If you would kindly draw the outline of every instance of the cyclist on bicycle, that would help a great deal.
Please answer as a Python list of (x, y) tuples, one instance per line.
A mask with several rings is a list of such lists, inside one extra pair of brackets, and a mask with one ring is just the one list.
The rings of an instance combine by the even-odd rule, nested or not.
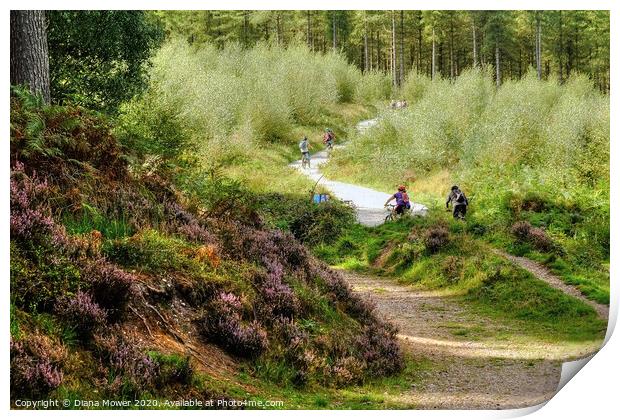
[(332, 149), (335, 137), (333, 131), (329, 128), (325, 128), (325, 133), (323, 137), (323, 142), (327, 147), (328, 149)]
[(394, 210), (396, 214), (400, 215), (404, 214), (405, 210), (410, 208), (411, 206), (410, 202), (409, 197), (406, 191), (406, 187), (404, 185), (400, 185), (397, 192), (390, 197), (386, 202), (384, 206), (387, 207), (392, 200), (396, 200), (396, 206)]
[(310, 160), (309, 147), (309, 143), (307, 138), (304, 134), (304, 136), (300, 143), (299, 144), (299, 148), (302, 155), (302, 167), (306, 161), (309, 165)]

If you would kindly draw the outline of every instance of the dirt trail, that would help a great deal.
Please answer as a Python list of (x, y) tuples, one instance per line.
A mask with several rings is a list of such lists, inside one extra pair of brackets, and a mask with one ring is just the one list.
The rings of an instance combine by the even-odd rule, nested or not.
[(562, 361), (579, 359), (596, 351), (601, 343), (591, 342), (576, 344), (547, 342), (494, 320), (474, 315), (455, 298), (432, 291), (417, 290), (398, 284), (394, 279), (375, 277), (349, 272), (341, 272), (356, 291), (376, 302), (379, 312), (398, 327), (403, 348), (418, 360), (430, 362), (432, 367), (423, 378), (412, 383), (410, 390), (394, 397), (397, 402), (428, 409), (495, 409), (518, 408), (536, 405), (550, 399), (556, 391), (560, 377)]
[(500, 250), (495, 249), (494, 252), (499, 255), (509, 260), (515, 264), (529, 272), (537, 278), (547, 283), (552, 287), (561, 291), (578, 299), (594, 308), (597, 313), (602, 319), (607, 320), (609, 319), (609, 306), (595, 302), (589, 299), (582, 294), (579, 289), (571, 285), (566, 284), (562, 279), (550, 272), (547, 268), (540, 264), (527, 258), (514, 256)]

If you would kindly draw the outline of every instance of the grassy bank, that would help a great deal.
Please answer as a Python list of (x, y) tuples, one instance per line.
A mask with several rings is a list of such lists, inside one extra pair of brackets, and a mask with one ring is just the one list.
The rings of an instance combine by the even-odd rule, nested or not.
[(583, 293), (601, 303), (609, 303), (609, 97), (598, 92), (585, 77), (574, 76), (564, 84), (538, 81), (533, 74), (519, 81), (508, 81), (496, 90), (489, 75), (482, 71), (469, 71), (454, 81), (431, 80), (411, 73), (400, 94), (409, 100), (410, 106), (402, 110), (382, 112), (379, 125), (352, 139), (347, 148), (337, 151), (325, 170), (327, 176), (377, 188), (384, 191), (393, 191), (398, 184), (407, 184), (413, 199), (438, 210), (442, 208), (451, 185), (460, 184), (470, 199), (469, 223), (488, 241), (517, 255), (524, 255), (544, 263), (568, 283), (577, 285)]
[(408, 218), (373, 228), (355, 225), (333, 244), (317, 246), (315, 253), (330, 264), (348, 269), (395, 277), (402, 283), (438, 291), (445, 295), (454, 296), (463, 301), (475, 312), (499, 319), (543, 340), (577, 342), (601, 339), (605, 329), (606, 322), (597, 318), (595, 311), (587, 305), (551, 287), (493, 253), (490, 247), (477, 231), (478, 225), (473, 222), (463, 223), (451, 221), (451, 216), (432, 212), (428, 218)]
[[(238, 393), (237, 373), (251, 366), (251, 375), (274, 387), (325, 390), (361, 385), (373, 378), (395, 375), (405, 367), (393, 327), (379, 318), (371, 304), (356, 296), (342, 278), (310, 254), (292, 234), (275, 228), (281, 226), (303, 240), (313, 228), (334, 231), (352, 216), (342, 206), (313, 208), (305, 198), (265, 195), (215, 169), (209, 172), (187, 161), (185, 139), (178, 135), (178, 152), (153, 159), (118, 143), (109, 120), (86, 110), (69, 106), (42, 106), (38, 99), (18, 89), (11, 105), (11, 400), (46, 398), (81, 400), (163, 400), (172, 398), (233, 399)], [(249, 399), (264, 399), (265, 391), (246, 385), (242, 394)], [(177, 120), (157, 120), (173, 133), (180, 129)], [(134, 144), (145, 148), (159, 146), (133, 136)], [(299, 210), (309, 211), (301, 224)], [(188, 186), (203, 187), (194, 192)]]

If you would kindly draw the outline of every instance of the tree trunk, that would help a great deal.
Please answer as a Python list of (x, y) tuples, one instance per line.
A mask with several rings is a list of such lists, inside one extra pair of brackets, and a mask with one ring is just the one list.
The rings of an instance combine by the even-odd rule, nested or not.
[(476, 32), (476, 28), (475, 21), (473, 21), (472, 24), (472, 29), (473, 49), (473, 67), (476, 68), (478, 64), (477, 53), (477, 47)]
[(368, 32), (366, 16), (365, 11), (364, 14), (364, 72), (367, 72), (369, 69), (369, 59), (368, 54), (369, 50), (368, 45)]
[(376, 34), (377, 46), (377, 62), (376, 69), (379, 70), (380, 70), (381, 66), (381, 41), (379, 32), (377, 30)]
[(244, 11), (243, 14), (243, 44), (246, 49), (248, 47), (249, 39), (248, 33), (249, 23), (249, 16), (248, 11)]
[(333, 47), (333, 51), (336, 52), (337, 46), (337, 40), (336, 35), (337, 37), (336, 24), (336, 14), (335, 10), (332, 14), (332, 27)]
[(558, 48), (559, 48), (558, 54), (559, 64), (559, 76), (560, 84), (563, 80), (563, 52), (564, 48), (563, 43), (563, 17), (561, 9), (559, 12), (559, 44)]
[(392, 42), (391, 55), (392, 81), (394, 86), (397, 86), (398, 82), (398, 78), (396, 61), (397, 57), (396, 50), (396, 34), (395, 15), (393, 10), (391, 14), (392, 20)]
[(498, 88), (499, 88), (501, 84), (501, 80), (500, 59), (500, 54), (499, 41), (496, 40), (495, 47), (495, 51), (496, 71), (496, 84)]
[(419, 12), (418, 27), (418, 72), (420, 72), (422, 68), (422, 45), (423, 41), (422, 34), (422, 14), (423, 13)]
[(432, 47), (431, 68), (431, 80), (435, 80), (436, 64), (436, 50), (435, 52), (436, 47), (435, 34), (435, 30), (433, 26), (432, 31)]
[(454, 79), (455, 75), (454, 60), (454, 29), (453, 18), (451, 15), (450, 22), (450, 43), (449, 47), (450, 69), (450, 74), (452, 79)]
[(405, 59), (404, 52), (404, 11), (401, 10), (400, 15), (400, 66), (399, 87), (404, 81), (404, 63)]
[(311, 21), (310, 10), (307, 10), (306, 14), (307, 20), (307, 29), (306, 38), (307, 44), (309, 49), (312, 49), (311, 34)]
[(542, 78), (542, 64), (541, 55), (542, 51), (541, 44), (541, 21), (540, 16), (541, 15), (537, 14), (536, 21), (536, 59), (537, 75), (539, 80), (543, 79)]
[(40, 94), (46, 104), (50, 104), (50, 85), (49, 62), (45, 15), (43, 10), (24, 11), (10, 10), (10, 81), (11, 85), (27, 84), (33, 93)]

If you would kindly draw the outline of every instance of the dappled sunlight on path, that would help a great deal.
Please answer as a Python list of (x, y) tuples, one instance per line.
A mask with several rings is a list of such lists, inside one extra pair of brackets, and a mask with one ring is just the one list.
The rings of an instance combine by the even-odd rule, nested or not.
[(545, 340), (539, 337), (531, 336), (514, 325), (472, 313), (456, 297), (429, 290), (423, 290), (399, 284), (395, 279), (366, 275), (343, 271), (343, 275), (356, 292), (374, 301), (383, 317), (397, 326), (402, 347), (414, 360), (428, 361), (432, 366), (422, 380), (412, 381), (410, 390), (399, 395), (388, 397), (397, 402), (419, 408), (469, 408), (505, 409), (533, 406), (547, 401), (555, 394), (560, 378), (563, 361), (579, 359), (598, 351), (601, 341), (567, 342)]

